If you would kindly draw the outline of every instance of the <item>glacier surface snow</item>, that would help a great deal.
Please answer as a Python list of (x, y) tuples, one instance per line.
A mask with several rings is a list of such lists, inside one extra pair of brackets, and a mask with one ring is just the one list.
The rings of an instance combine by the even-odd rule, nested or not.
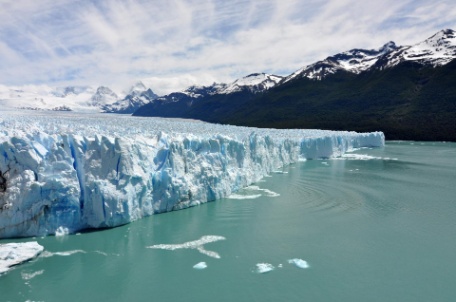
[(305, 159), (338, 157), (354, 148), (365, 147), (379, 147), (384, 145), (384, 135), (380, 132), (366, 133), (314, 130), (288, 130), (262, 129), (210, 124), (201, 122), (124, 116), (105, 114), (81, 114), (61, 112), (43, 113), (39, 112), (0, 111), (0, 238), (45, 235), (64, 229), (72, 233), (82, 229), (112, 227), (124, 224), (152, 214), (181, 209), (228, 196), (234, 192), (253, 183), (282, 166)]

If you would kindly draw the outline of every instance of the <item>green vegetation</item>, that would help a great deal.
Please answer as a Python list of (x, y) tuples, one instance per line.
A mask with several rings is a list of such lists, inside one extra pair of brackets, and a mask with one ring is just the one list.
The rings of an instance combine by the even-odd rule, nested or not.
[(218, 95), (195, 99), (190, 107), (189, 102), (161, 103), (142, 107), (135, 115), (160, 116), (194, 118), (212, 122), (249, 126), (279, 128), (313, 128), (339, 130), (368, 131), (383, 131), (388, 139), (456, 141), (456, 59), (442, 67), (423, 66), (412, 62), (405, 62), (393, 68), (382, 70), (371, 70), (358, 75), (345, 72), (339, 72), (322, 80), (297, 79), (276, 87), (264, 93), (255, 95), (246, 91), (228, 95)]

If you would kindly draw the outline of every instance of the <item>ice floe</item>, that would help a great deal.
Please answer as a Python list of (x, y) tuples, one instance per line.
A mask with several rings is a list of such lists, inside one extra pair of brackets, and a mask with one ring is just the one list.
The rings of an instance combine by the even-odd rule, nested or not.
[(301, 259), (296, 258), (288, 260), (288, 263), (293, 264), (297, 267), (303, 269), (308, 268), (310, 267), (307, 261)]
[(206, 262), (200, 262), (196, 264), (192, 267), (195, 269), (201, 270), (207, 268), (207, 266)]
[(0, 274), (4, 273), (11, 269), (15, 266), (35, 258), (43, 252), (44, 247), (40, 245), (36, 242), (26, 242), (22, 243), (12, 243), (0, 244)]
[(256, 264), (256, 272), (261, 274), (273, 271), (275, 268), (272, 264), (266, 263), (260, 263)]
[(206, 250), (203, 245), (210, 243), (226, 239), (224, 236), (207, 235), (202, 237), (198, 240), (186, 242), (181, 244), (161, 244), (157, 245), (147, 246), (147, 248), (154, 249), (172, 250), (183, 249), (196, 249), (201, 253), (210, 257), (220, 259), (220, 255), (217, 252)]

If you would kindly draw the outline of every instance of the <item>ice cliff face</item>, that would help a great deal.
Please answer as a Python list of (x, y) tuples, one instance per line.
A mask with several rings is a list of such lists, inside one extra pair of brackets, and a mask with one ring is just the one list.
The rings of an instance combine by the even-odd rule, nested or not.
[(279, 167), (303, 159), (337, 156), (352, 148), (367, 146), (382, 146), (385, 138), (381, 132), (371, 133), (338, 132), (315, 130), (283, 130), (261, 129), (216, 125), (204, 123), (100, 114), (77, 115), (72, 113), (41, 114), (37, 112), (20, 113), (10, 111), (0, 117), (0, 238), (53, 234), (60, 226), (72, 232), (88, 228), (114, 227), (153, 214), (185, 208), (227, 196), (233, 192), (256, 181)]

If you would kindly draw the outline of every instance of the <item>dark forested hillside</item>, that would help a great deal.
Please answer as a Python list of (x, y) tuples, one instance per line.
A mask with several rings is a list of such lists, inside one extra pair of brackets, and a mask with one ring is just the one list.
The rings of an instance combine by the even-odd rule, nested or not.
[(181, 100), (169, 103), (155, 102), (141, 108), (133, 115), (193, 118), (212, 122), (259, 127), (284, 128), (316, 128), (338, 130), (371, 131), (383, 131), (388, 139), (433, 140), (441, 140), (456, 141), (456, 59), (443, 66), (437, 67), (410, 62), (404, 62), (387, 69), (372, 68), (359, 74), (340, 71), (321, 80), (302, 78), (285, 83), (259, 94), (240, 92), (232, 94), (216, 95), (190, 100)]

